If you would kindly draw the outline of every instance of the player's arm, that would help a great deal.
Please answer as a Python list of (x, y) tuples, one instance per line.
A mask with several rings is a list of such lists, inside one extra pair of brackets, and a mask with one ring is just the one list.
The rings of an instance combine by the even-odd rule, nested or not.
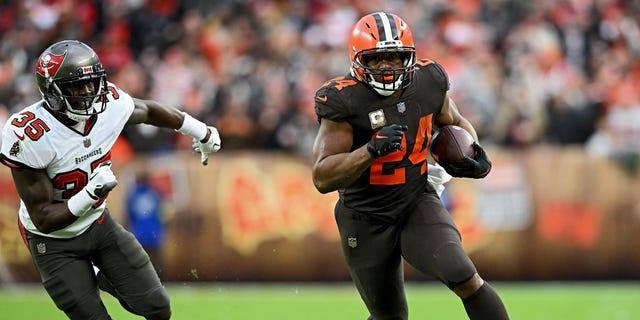
[(117, 181), (110, 167), (112, 161), (106, 161), (96, 168), (89, 178), (88, 183), (65, 203), (54, 203), (53, 198), (54, 189), (50, 179), (44, 170), (11, 168), (12, 174), (16, 188), (20, 197), (25, 204), (30, 217), (36, 228), (43, 233), (49, 233), (63, 228), (73, 223), (77, 218), (90, 212), (90, 208), (103, 198), (117, 185)]
[(474, 140), (478, 141), (478, 137), (476, 132), (474, 128), (470, 122), (465, 118), (461, 114), (452, 98), (446, 93), (444, 100), (440, 113), (436, 117), (434, 122), (439, 126), (450, 125), (454, 125), (459, 126), (463, 128), (469, 132), (474, 138)]
[(314, 184), (318, 191), (325, 193), (345, 188), (352, 184), (371, 164), (375, 160), (367, 150), (367, 144), (351, 152), (353, 134), (351, 125), (346, 122), (339, 122), (326, 119), (322, 119), (319, 130), (314, 143), (312, 157), (313, 161), (312, 174)]
[(219, 151), (221, 144), (220, 138), (216, 128), (212, 126), (208, 126), (204, 123), (194, 118), (190, 115), (175, 108), (163, 105), (155, 101), (133, 98), (134, 104), (134, 108), (133, 112), (128, 120), (128, 124), (134, 124), (143, 123), (159, 127), (174, 129), (183, 134), (191, 136), (194, 140), (194, 149), (202, 154), (202, 164), (207, 165), (208, 154)]
[(465, 158), (464, 163), (454, 166), (445, 166), (445, 170), (451, 175), (455, 177), (482, 178), (488, 175), (492, 167), (492, 164), (483, 148), (478, 142), (478, 136), (472, 124), (465, 118), (461, 115), (454, 101), (446, 94), (441, 111), (436, 117), (434, 122), (439, 126), (448, 125), (456, 125), (461, 127), (468, 131), (473, 137), (475, 141), (473, 145), (475, 152), (475, 158)]
[(15, 186), (20, 197), (25, 204), (31, 219), (38, 230), (44, 233), (50, 233), (70, 225), (78, 218), (72, 214), (65, 203), (53, 203), (53, 187), (49, 178), (44, 170), (20, 169), (12, 168), (11, 170)]

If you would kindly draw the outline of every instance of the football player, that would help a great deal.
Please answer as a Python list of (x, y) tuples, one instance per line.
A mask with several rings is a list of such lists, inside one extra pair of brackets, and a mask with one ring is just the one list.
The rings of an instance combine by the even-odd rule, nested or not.
[[(339, 200), (334, 209), (344, 255), (352, 278), (370, 314), (369, 319), (408, 319), (408, 308), (405, 296), (402, 259), (420, 271), (439, 280), (460, 297), (470, 319), (509, 319), (501, 299), (490, 285), (480, 277), (473, 263), (463, 249), (459, 231), (438, 196), (436, 186), (429, 182), (427, 156), (433, 126), (457, 125), (469, 131), (477, 142), (477, 134), (469, 121), (462, 116), (448, 94), (449, 80), (444, 68), (435, 61), (417, 58), (411, 30), (404, 20), (392, 13), (376, 12), (362, 17), (353, 27), (348, 48), (351, 60), (350, 74), (327, 81), (315, 94), (315, 111), (321, 124), (313, 148), (313, 182), (321, 193), (339, 190)], [(455, 167), (444, 167), (453, 177), (484, 178), (489, 172), (492, 165), (480, 144), (474, 143), (476, 156)]]
[[(3, 131), (0, 161), (10, 168), (17, 191), (20, 197), (19, 226), (44, 287), (58, 308), (71, 319), (111, 319), (100, 298), (98, 287), (115, 295), (126, 309), (147, 319), (170, 319), (171, 311), (169, 298), (145, 252), (135, 238), (110, 216), (105, 199), (117, 185), (117, 179), (111, 169), (111, 148), (126, 124), (144, 123), (158, 127), (171, 128), (194, 138), (194, 148), (201, 153), (201, 162), (206, 165), (210, 153), (219, 151), (221, 143), (217, 130), (176, 109), (154, 101), (135, 99), (106, 79), (106, 72), (94, 50), (84, 43), (72, 39), (54, 43), (42, 53), (35, 66), (35, 78), (43, 99), (12, 115), (7, 121)], [(93, 269), (93, 264), (100, 269), (97, 279)]]

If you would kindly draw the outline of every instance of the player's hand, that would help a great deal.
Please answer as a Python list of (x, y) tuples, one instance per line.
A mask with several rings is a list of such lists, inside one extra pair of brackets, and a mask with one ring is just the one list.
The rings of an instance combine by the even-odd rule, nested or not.
[(482, 146), (475, 141), (472, 146), (475, 151), (475, 158), (465, 157), (462, 162), (454, 164), (444, 164), (442, 165), (448, 173), (455, 177), (460, 177), (473, 178), (477, 179), (486, 177), (492, 168), (492, 164)]
[(98, 199), (105, 197), (109, 192), (115, 188), (118, 182), (116, 178), (111, 169), (111, 161), (105, 161), (96, 168), (91, 175), (88, 184), (84, 187), (87, 191), (93, 198)]
[(380, 129), (372, 139), (368, 142), (367, 147), (368, 152), (372, 155), (373, 158), (378, 158), (397, 150), (402, 150), (402, 144), (401, 144), (404, 133), (408, 128), (407, 126), (403, 126), (396, 124), (391, 124)]
[(208, 157), (210, 153), (217, 152), (221, 147), (221, 140), (218, 132), (216, 128), (212, 126), (208, 126), (209, 134), (209, 138), (205, 141), (197, 141), (195, 138), (193, 141), (193, 150), (201, 154), (201, 162), (204, 166), (208, 164)]

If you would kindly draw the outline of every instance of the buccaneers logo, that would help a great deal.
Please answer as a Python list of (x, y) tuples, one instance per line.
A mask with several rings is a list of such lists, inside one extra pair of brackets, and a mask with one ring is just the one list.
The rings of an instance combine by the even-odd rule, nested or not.
[(55, 55), (48, 52), (44, 52), (40, 57), (36, 66), (36, 72), (44, 77), (53, 76), (56, 74), (65, 57), (65, 54), (59, 55)]

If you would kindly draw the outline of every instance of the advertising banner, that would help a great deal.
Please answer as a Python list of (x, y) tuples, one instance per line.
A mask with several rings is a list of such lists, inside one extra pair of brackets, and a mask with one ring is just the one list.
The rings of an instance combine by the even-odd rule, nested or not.
[[(107, 199), (107, 205), (115, 218), (128, 228), (127, 200), (138, 177), (145, 175), (162, 196), (164, 236), (157, 254), (152, 257), (165, 281), (341, 281), (350, 279), (343, 260), (333, 213), (338, 193), (320, 194), (313, 186), (308, 159), (282, 154), (247, 152), (225, 152), (211, 157), (209, 165), (204, 167), (189, 154), (174, 154), (136, 159), (122, 166), (114, 159), (114, 169), (120, 183)], [(500, 280), (639, 279), (640, 272), (640, 182), (609, 161), (587, 156), (581, 149), (563, 149), (537, 148), (525, 151), (490, 149), (494, 169), (485, 180), (454, 179), (447, 184), (442, 200), (449, 209), (461, 232), (464, 246), (485, 278)], [(0, 169), (0, 282), (39, 281), (17, 227), (17, 209), (19, 200), (8, 169)], [(407, 265), (407, 279), (427, 279)]]

